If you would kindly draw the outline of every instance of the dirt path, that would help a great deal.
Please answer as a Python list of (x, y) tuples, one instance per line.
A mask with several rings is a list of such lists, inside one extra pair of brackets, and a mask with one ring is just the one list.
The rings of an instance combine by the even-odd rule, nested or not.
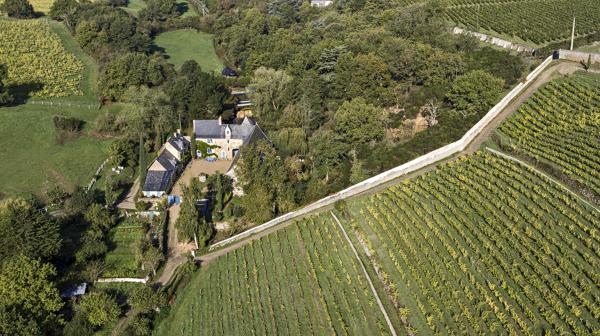
[(136, 209), (135, 206), (135, 202), (134, 200), (135, 196), (138, 192), (140, 185), (139, 180), (139, 176), (134, 182), (134, 183), (126, 196), (117, 206), (117, 208), (128, 209)]
[[(515, 112), (521, 104), (525, 101), (538, 89), (543, 85), (554, 78), (562, 75), (569, 74), (582, 69), (579, 64), (572, 62), (557, 62), (552, 64), (543, 72), (539, 75), (537, 79), (524, 90), (524, 92), (515, 99), (494, 119), (489, 124), (485, 129), (481, 131), (475, 139), (467, 146), (463, 152), (448, 158), (439, 161), (433, 164), (385, 183), (376, 186), (364, 192), (354, 195), (350, 198), (360, 197), (378, 192), (404, 180), (412, 178), (434, 170), (439, 165), (452, 161), (461, 156), (475, 153), (481, 146), (490, 137), (493, 132), (504, 120)], [(302, 218), (298, 217), (267, 229), (217, 250), (202, 256), (197, 257), (196, 260), (202, 263), (208, 263), (225, 254), (231, 251), (239, 248), (251, 242), (288, 226)], [(328, 206), (314, 210), (306, 216), (316, 212), (321, 212), (332, 208), (332, 206)]]

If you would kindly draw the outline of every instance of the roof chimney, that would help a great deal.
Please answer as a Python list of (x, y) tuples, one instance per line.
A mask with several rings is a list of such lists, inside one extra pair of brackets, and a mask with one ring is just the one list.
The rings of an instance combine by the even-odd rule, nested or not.
[(181, 133), (181, 129), (177, 129), (175, 133), (174, 132), (174, 137), (177, 138)]
[(219, 125), (222, 125), (222, 119), (220, 115), (218, 118), (218, 121)]

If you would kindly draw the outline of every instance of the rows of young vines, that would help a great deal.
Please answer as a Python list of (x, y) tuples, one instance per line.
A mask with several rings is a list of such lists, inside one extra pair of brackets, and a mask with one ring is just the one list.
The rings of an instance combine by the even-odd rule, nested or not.
[(6, 83), (16, 89), (37, 97), (58, 97), (83, 94), (79, 86), (82, 79), (83, 63), (65, 49), (59, 37), (51, 30), (47, 21), (38, 19), (39, 20), (0, 20), (0, 63), (8, 66), (8, 79)]
[(457, 160), (421, 177), (409, 180), (369, 197), (353, 201), (348, 205), (356, 229), (372, 250), (371, 259), (379, 268), (407, 320), (419, 334), (461, 335), (518, 334), (530, 335), (559, 334), (591, 335), (600, 331), (600, 235), (600, 213), (534, 171), (505, 159), (482, 152)]
[(452, 5), (448, 9), (448, 15), (451, 20), (461, 24), (472, 30), (486, 30), (515, 37), (541, 45), (555, 41), (567, 39), (571, 36), (573, 16), (577, 19), (576, 35), (583, 35), (598, 31), (600, 27), (600, 0), (542, 0), (520, 1), (494, 0), (453, 0)]
[(545, 162), (557, 167), (563, 174), (592, 190), (595, 194), (600, 195), (600, 77), (579, 75), (553, 81), (541, 88), (527, 101), (520, 108), (517, 113), (507, 120), (498, 130), (499, 135), (510, 137), (510, 144), (513, 149), (539, 161)]
[(188, 287), (182, 301), (177, 303), (170, 315), (172, 320), (162, 324), (158, 335), (381, 335), (389, 334), (386, 323), (359, 265), (339, 229), (328, 214), (323, 214), (284, 229), (227, 254), (207, 265)]

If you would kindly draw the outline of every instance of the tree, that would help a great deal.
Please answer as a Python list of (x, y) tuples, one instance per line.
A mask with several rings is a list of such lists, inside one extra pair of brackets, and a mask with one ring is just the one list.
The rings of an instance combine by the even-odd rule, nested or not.
[(115, 177), (114, 175), (107, 175), (106, 178), (104, 182), (104, 191), (105, 201), (108, 207), (112, 207), (118, 199), (119, 193), (118, 186), (119, 188), (119, 183)]
[(138, 87), (143, 85), (152, 86), (158, 86), (174, 75), (174, 71), (173, 66), (169, 64), (160, 56), (147, 56), (141, 53), (126, 53), (112, 58), (106, 65), (99, 79), (99, 91), (106, 99), (113, 100), (117, 100), (121, 98), (129, 87), (134, 86)]
[(0, 307), (5, 308), (4, 312), (18, 317), (22, 328), (34, 330), (38, 328), (48, 333), (56, 329), (60, 321), (58, 314), (63, 304), (60, 298), (59, 293), (52, 280), (56, 274), (56, 270), (52, 265), (24, 256), (19, 256), (3, 263), (0, 273)]
[(50, 8), (49, 14), (53, 19), (65, 21), (69, 16), (73, 14), (78, 7), (78, 2), (75, 0), (54, 0)]
[(148, 313), (163, 306), (167, 303), (166, 298), (163, 292), (154, 290), (149, 286), (138, 286), (131, 294), (128, 298), (128, 302), (131, 306), (134, 309), (141, 313)]
[(358, 158), (356, 154), (356, 151), (352, 151), (352, 158), (350, 176), (350, 182), (353, 184), (359, 183), (368, 178), (368, 173), (363, 166), (363, 163)]
[(6, 65), (4, 64), (0, 64), (0, 106), (8, 104), (12, 102), (13, 98), (10, 93), (5, 83), (8, 77), (8, 69)]
[(164, 21), (171, 17), (175, 16), (177, 14), (176, 7), (176, 0), (146, 0), (146, 7), (140, 11), (139, 16), (142, 20), (149, 21)]
[(7, 13), (8, 16), (19, 19), (24, 19), (33, 18), (35, 15), (33, 7), (28, 0), (5, 0), (2, 6), (2, 10)]
[(156, 270), (160, 264), (160, 263), (164, 258), (164, 257), (160, 249), (156, 247), (151, 245), (145, 252), (143, 258), (143, 264), (153, 271), (153, 275), (156, 275)]
[(57, 254), (61, 246), (60, 229), (58, 223), (48, 216), (37, 210), (31, 203), (20, 198), (16, 198), (0, 202), (0, 262), (8, 259), (17, 255), (23, 255), (33, 258), (40, 258), (49, 259)]
[(10, 308), (8, 307), (0, 306), (0, 334), (4, 335), (25, 336), (43, 336), (44, 334), (40, 326), (33, 320), (29, 316), (25, 316), (14, 307)]
[(502, 92), (504, 81), (482, 70), (475, 70), (457, 78), (449, 91), (446, 95), (447, 100), (454, 109), (464, 117), (475, 114), (482, 115), (488, 111), (497, 101)]
[(383, 110), (379, 108), (367, 103), (365, 99), (361, 98), (356, 98), (351, 101), (344, 102), (337, 111), (335, 115), (335, 130), (340, 135), (342, 142), (355, 146), (373, 141), (379, 140), (383, 137), (385, 132), (383, 118)]
[(290, 211), (295, 205), (294, 192), (289, 183), (283, 162), (271, 144), (262, 140), (250, 145), (242, 148), (239, 162), (236, 168), (236, 174), (238, 177), (238, 184), (243, 190), (242, 205), (245, 210), (245, 216), (249, 219), (257, 223), (266, 221), (279, 213)]
[(286, 91), (293, 78), (288, 75), (282, 70), (277, 70), (261, 67), (255, 70), (253, 78), (248, 87), (249, 94), (252, 101), (256, 117), (265, 123), (272, 124), (276, 122), (286, 102)]
[(221, 220), (223, 217), (223, 213), (227, 199), (229, 198), (233, 189), (233, 183), (232, 179), (228, 176), (218, 172), (210, 176), (208, 180), (208, 198), (212, 200), (212, 220)]
[(435, 98), (431, 98), (433, 99), (429, 99), (423, 108), (423, 111), (425, 112), (425, 116), (427, 123), (427, 127), (431, 127), (438, 123), (437, 119), (439, 115), (440, 104), (438, 102)]
[(73, 192), (70, 197), (65, 203), (65, 210), (68, 214), (72, 215), (80, 213), (85, 211), (94, 201), (94, 197), (92, 193), (88, 193), (83, 187), (77, 186)]
[(106, 232), (116, 224), (116, 219), (110, 211), (99, 204), (94, 202), (85, 213), (84, 217), (93, 227), (98, 228), (101, 232)]
[(390, 94), (389, 89), (392, 83), (391, 76), (387, 65), (380, 57), (373, 54), (359, 55), (354, 57), (350, 54), (343, 54), (337, 62), (335, 70), (335, 78), (333, 90), (333, 94), (334, 98), (343, 99), (352, 99), (355, 97), (362, 97), (368, 101), (380, 105), (384, 105), (389, 99)]
[(199, 247), (204, 247), (212, 235), (213, 231), (212, 226), (202, 217), (198, 207), (198, 201), (203, 198), (202, 187), (198, 179), (192, 179), (189, 186), (182, 185), (182, 200), (180, 213), (176, 222), (176, 226), (178, 230), (178, 238), (182, 241), (188, 242), (192, 240), (196, 241)]
[(76, 308), (78, 313), (82, 313), (86, 316), (88, 320), (93, 326), (100, 327), (105, 325), (110, 322), (115, 321), (121, 313), (121, 311), (114, 297), (104, 292), (98, 291), (84, 295), (80, 303)]

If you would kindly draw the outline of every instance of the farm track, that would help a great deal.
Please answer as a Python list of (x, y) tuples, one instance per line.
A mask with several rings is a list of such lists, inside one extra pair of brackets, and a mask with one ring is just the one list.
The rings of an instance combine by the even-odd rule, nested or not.
[[(460, 154), (439, 161), (431, 165), (388, 182), (377, 185), (362, 193), (351, 196), (351, 198), (359, 197), (372, 194), (385, 189), (402, 181), (408, 179), (413, 178), (434, 170), (438, 166), (453, 161), (462, 156), (473, 154), (480, 149), (483, 144), (487, 141), (493, 132), (504, 120), (517, 111), (520, 105), (524, 102), (543, 85), (558, 76), (574, 73), (582, 68), (579, 64), (572, 62), (556, 62), (548, 67), (532, 84), (528, 86), (522, 94), (515, 99), (493, 120), (478, 135)], [(198, 257), (194, 259), (202, 264), (208, 263), (225, 254), (241, 247), (253, 241), (277, 231), (290, 225), (301, 218), (296, 218), (272, 227), (213, 252)], [(331, 205), (314, 210), (311, 214), (331, 209)]]

